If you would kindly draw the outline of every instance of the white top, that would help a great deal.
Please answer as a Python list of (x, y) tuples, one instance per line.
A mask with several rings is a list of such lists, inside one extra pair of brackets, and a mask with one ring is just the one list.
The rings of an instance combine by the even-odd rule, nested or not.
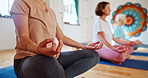
[[(99, 18), (97, 18), (94, 23), (93, 28), (93, 42), (101, 41), (99, 36), (98, 33), (99, 32), (104, 32), (105, 33), (105, 37), (108, 42), (111, 43), (112, 39), (112, 35), (111, 28), (108, 22), (104, 21)], [(107, 47), (105, 45), (102, 47)]]

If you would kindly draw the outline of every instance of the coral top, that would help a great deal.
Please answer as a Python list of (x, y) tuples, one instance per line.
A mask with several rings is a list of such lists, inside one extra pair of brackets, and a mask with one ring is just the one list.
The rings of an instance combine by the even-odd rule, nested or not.
[[(32, 41), (37, 44), (44, 40), (44, 39), (49, 38), (55, 38), (56, 36), (56, 30), (59, 26), (56, 20), (55, 14), (54, 13), (51, 8), (48, 8), (48, 11), (46, 11), (40, 8), (35, 1), (36, 0), (15, 0), (12, 6), (10, 13), (11, 15), (14, 14), (19, 14), (21, 15), (28, 16), (28, 24), (29, 32), (29, 36)], [(20, 43), (19, 40), (19, 38), (18, 33), (16, 28), (16, 45), (15, 50), (16, 48), (16, 54), (14, 58), (16, 59), (20, 59), (28, 56), (33, 56), (37, 54), (27, 51), (26, 51), (20, 48), (23, 48)], [(47, 3), (46, 5), (48, 6)]]

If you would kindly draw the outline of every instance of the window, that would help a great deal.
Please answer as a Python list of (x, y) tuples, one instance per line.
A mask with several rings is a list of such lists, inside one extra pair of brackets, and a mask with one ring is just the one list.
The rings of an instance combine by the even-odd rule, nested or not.
[(78, 17), (79, 19), (78, 14), (78, 0), (63, 0), (64, 6), (64, 16), (63, 20), (65, 24), (79, 24)]
[(12, 18), (11, 17), (9, 13), (10, 10), (14, 0), (0, 0), (0, 17), (8, 18)]

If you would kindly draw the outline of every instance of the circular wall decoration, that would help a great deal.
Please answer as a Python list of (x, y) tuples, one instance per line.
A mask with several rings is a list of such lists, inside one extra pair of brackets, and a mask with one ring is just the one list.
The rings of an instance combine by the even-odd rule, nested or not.
[(117, 10), (113, 12), (112, 17), (113, 15), (111, 22), (112, 24), (115, 23), (115, 18), (117, 14), (121, 14), (121, 13), (126, 15), (127, 22), (126, 23), (123, 27), (124, 31), (125, 31), (128, 38), (135, 37), (136, 37), (140, 36), (143, 31), (147, 30), (148, 17), (147, 14), (147, 9), (140, 7), (142, 6), (138, 3), (133, 4), (130, 2), (128, 2), (124, 5), (122, 5), (118, 6)]

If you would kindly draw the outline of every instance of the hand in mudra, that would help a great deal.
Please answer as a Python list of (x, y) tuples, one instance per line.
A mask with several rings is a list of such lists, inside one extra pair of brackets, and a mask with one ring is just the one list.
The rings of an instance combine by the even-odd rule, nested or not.
[[(61, 51), (63, 44), (62, 40), (60, 40), (58, 46), (56, 46), (56, 43), (55, 43), (53, 38), (50, 38), (46, 39), (43, 41), (39, 43), (37, 48), (38, 54), (42, 54), (48, 56), (52, 56), (56, 55), (61, 52)], [(47, 43), (48, 44), (51, 43), (51, 47), (47, 47)]]
[(92, 49), (94, 50), (101, 49), (103, 45), (103, 43), (99, 41), (94, 43), (93, 43), (86, 45), (85, 44), (85, 49)]
[(124, 53), (129, 49), (125, 46), (119, 45), (114, 45), (113, 48), (114, 46), (114, 50), (120, 53)]
[(133, 41), (132, 41), (127, 44), (125, 45), (132, 46), (138, 45)]

